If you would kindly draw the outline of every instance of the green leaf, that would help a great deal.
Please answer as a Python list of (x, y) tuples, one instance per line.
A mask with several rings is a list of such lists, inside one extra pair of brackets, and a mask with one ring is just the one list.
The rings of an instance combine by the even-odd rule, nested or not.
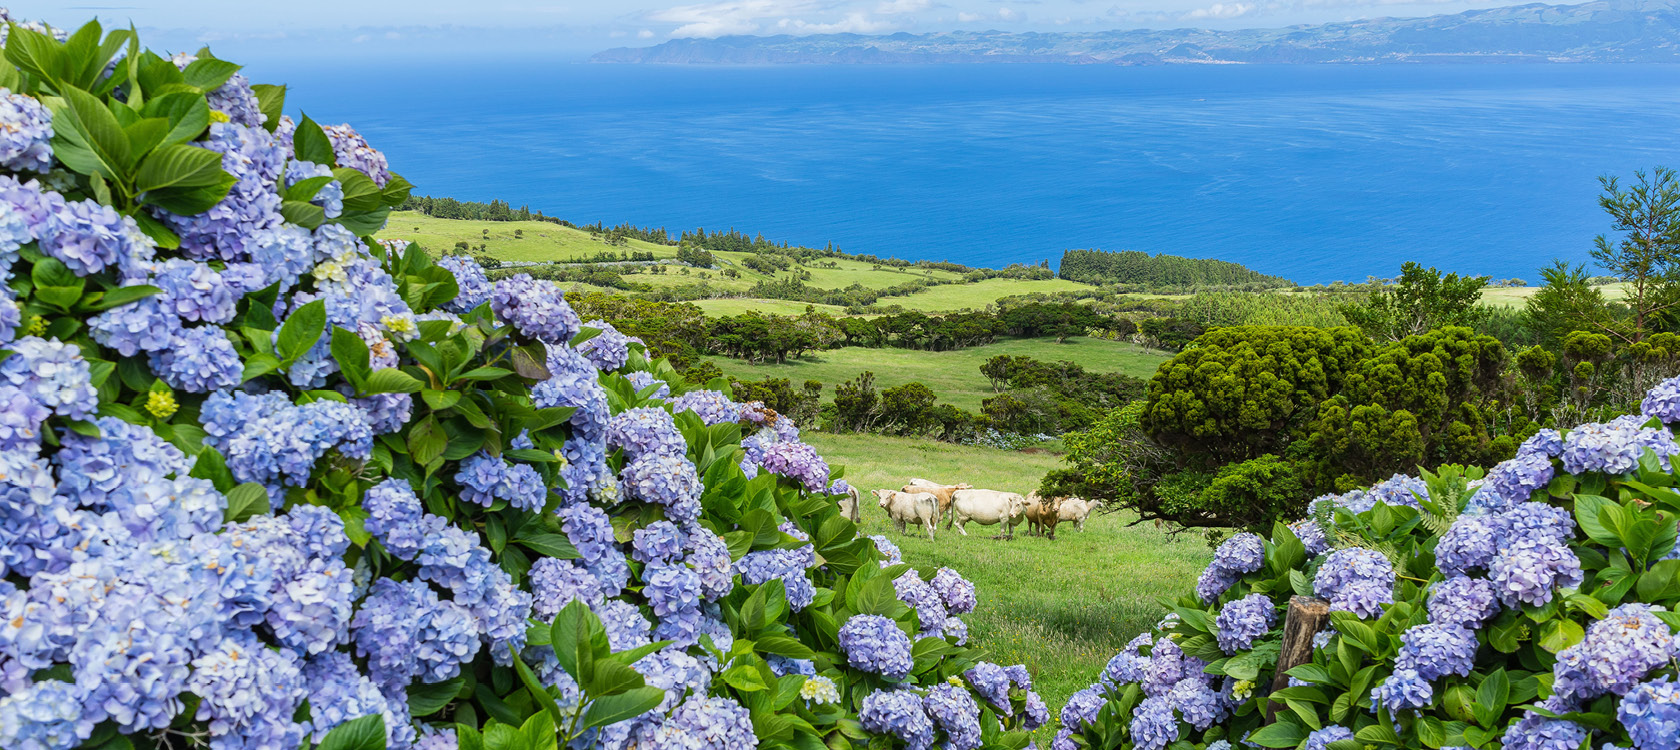
[(63, 98), (48, 101), (48, 106), (53, 109), (55, 156), (76, 172), (88, 175), (97, 175), (126, 184), (132, 161), (132, 154), (127, 136), (109, 109), (95, 96), (78, 88), (66, 87), (60, 93)]
[(260, 484), (248, 482), (236, 486), (226, 494), (227, 506), (224, 512), (224, 521), (241, 522), (253, 516), (267, 514), (272, 507), (267, 490)]
[(136, 176), (136, 191), (142, 193), (156, 190), (174, 188), (200, 188), (218, 185), (227, 174), (222, 168), (220, 154), (206, 149), (183, 145), (167, 145), (159, 148), (142, 162)]
[(325, 208), (306, 201), (287, 199), (282, 202), (280, 213), (286, 221), (311, 229), (317, 228), (326, 222)]
[(595, 627), (599, 629), (599, 621), (591, 610), (578, 599), (574, 599), (557, 614), (551, 626), (550, 645), (556, 656), (558, 664), (576, 681), (582, 683), (586, 677), (582, 672), (588, 658), (586, 654), (592, 655), (592, 647), (588, 642), (588, 633), (590, 629), (590, 621), (594, 620)]
[(629, 666), (613, 660), (596, 660), (589, 680), (583, 686), (588, 695), (597, 697), (619, 694), (646, 685), (642, 675)]
[(301, 357), (320, 340), (325, 331), (326, 315), (324, 300), (315, 300), (302, 306), (288, 316), (278, 335), (277, 348), (283, 367), (289, 367)]
[(1505, 711), (1510, 692), (1510, 683), (1504, 669), (1499, 669), (1487, 676), (1477, 690), (1477, 697), (1473, 712), (1478, 724), (1485, 728), (1493, 729)]
[(336, 156), (330, 141), (320, 126), (307, 115), (303, 115), (297, 125), (293, 137), (294, 148), (297, 159), (331, 167), (336, 165)]
[(286, 86), (282, 85), (260, 84), (254, 84), (252, 89), (258, 100), (259, 109), (265, 116), (264, 128), (273, 133), (280, 123), (283, 110), (286, 91)]
[(230, 77), (241, 69), (239, 65), (215, 58), (201, 57), (187, 65), (181, 72), (186, 83), (207, 93), (221, 86), (228, 81)]
[(582, 556), (565, 536), (552, 533), (539, 533), (531, 535), (516, 537), (515, 542), (546, 557), (561, 559), (576, 559)]
[(141, 284), (121, 287), (105, 292), (98, 301), (87, 309), (94, 311), (102, 311), (118, 307), (161, 292), (160, 288), (149, 285)]
[(1661, 560), (1652, 565), (1650, 569), (1640, 576), (1636, 589), (1639, 600), (1646, 602), (1658, 602), (1680, 596), (1680, 560)]
[(386, 726), (382, 715), (375, 713), (345, 722), (333, 728), (320, 743), (317, 750), (385, 750), (387, 738)]
[(161, 118), (170, 122), (170, 128), (159, 146), (183, 144), (197, 139), (210, 125), (210, 110), (204, 96), (195, 93), (177, 92), (156, 97), (147, 101), (141, 112), (147, 118)]
[(408, 706), (412, 715), (416, 717), (428, 716), (441, 710), (458, 696), (465, 681), (465, 677), (457, 677), (446, 681), (434, 683), (417, 682), (408, 688)]
[(591, 704), (584, 717), (583, 725), (585, 729), (603, 726), (637, 716), (657, 707), (666, 695), (665, 691), (655, 687), (644, 686), (621, 694), (596, 698)]
[(1302, 727), (1292, 723), (1281, 721), (1262, 728), (1249, 736), (1248, 741), (1270, 748), (1290, 748), (1295, 747), (1303, 742), (1307, 735), (1306, 730)]
[(372, 371), (367, 379), (364, 390), (367, 394), (394, 393), (417, 393), (426, 387), (423, 382), (399, 369), (393, 368), (385, 368)]
[(1584, 632), (1581, 625), (1571, 620), (1563, 619), (1550, 619), (1540, 626), (1538, 643), (1541, 647), (1554, 654), (1579, 642), (1584, 638)]
[(338, 326), (333, 326), (331, 334), (330, 350), (333, 358), (338, 364), (340, 370), (351, 384), (359, 389), (370, 374), (370, 354), (366, 343), (358, 335)]
[(548, 712), (555, 724), (559, 724), (563, 718), (561, 710), (548, 688), (541, 683), (530, 669), (524, 662), (515, 645), (510, 644), (509, 648), (516, 673), (524, 684), (527, 690)]
[(214, 185), (159, 188), (144, 194), (144, 202), (177, 214), (188, 215), (203, 213), (224, 199), (237, 180), (231, 175), (224, 172)]

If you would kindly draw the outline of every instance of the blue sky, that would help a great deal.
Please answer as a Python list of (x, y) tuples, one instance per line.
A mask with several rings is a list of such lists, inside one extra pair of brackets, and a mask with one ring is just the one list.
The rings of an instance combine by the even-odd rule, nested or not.
[(1267, 27), (1384, 16), (1419, 16), (1515, 3), (1466, 0), (688, 0), (472, 0), (291, 0), (287, 2), (256, 2), (252, 0), (186, 0), (98, 3), (43, 0), (10, 0), (12, 15), (71, 25), (96, 15), (108, 22), (135, 23), (148, 41), (181, 48), (209, 42), (218, 51), (233, 46), (249, 53), (313, 48), (339, 55), (402, 55), (467, 52), (516, 54), (525, 50), (580, 57), (607, 47), (648, 45), (674, 38), (741, 34), (880, 33), (994, 29), (1010, 31), (1098, 30), (1141, 27)]

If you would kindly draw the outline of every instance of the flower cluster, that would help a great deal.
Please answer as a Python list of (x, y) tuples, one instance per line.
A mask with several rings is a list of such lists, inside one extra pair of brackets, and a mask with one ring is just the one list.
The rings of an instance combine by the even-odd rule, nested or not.
[(1361, 548), (1346, 548), (1331, 552), (1326, 558), (1313, 582), (1315, 594), (1330, 600), (1331, 609), (1351, 612), (1364, 619), (1381, 615), (1384, 606), (1392, 602), (1395, 573), (1391, 562), (1383, 555), (1373, 550)]
[(1264, 541), (1256, 534), (1244, 532), (1233, 536), (1222, 543), (1215, 553), (1214, 561), (1205, 569), (1197, 583), (1197, 595), (1205, 602), (1214, 602), (1244, 574), (1259, 570), (1265, 563)]

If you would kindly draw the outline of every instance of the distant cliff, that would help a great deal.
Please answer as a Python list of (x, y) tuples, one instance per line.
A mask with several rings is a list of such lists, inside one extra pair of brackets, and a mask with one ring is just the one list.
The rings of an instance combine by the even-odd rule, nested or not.
[(591, 60), (606, 63), (703, 64), (817, 64), (1038, 63), (1139, 65), (1188, 63), (1621, 62), (1680, 62), (1680, 7), (1675, 0), (1606, 0), (1575, 5), (1531, 4), (1420, 18), (1386, 18), (1282, 28), (1223, 31), (1192, 29), (1054, 33), (958, 32), (889, 35), (733, 36), (714, 39), (680, 39), (645, 48), (617, 48), (598, 53)]

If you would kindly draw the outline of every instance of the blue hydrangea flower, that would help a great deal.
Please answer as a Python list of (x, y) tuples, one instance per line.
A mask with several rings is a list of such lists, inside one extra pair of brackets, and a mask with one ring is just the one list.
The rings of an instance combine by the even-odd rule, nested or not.
[(613, 416), (608, 424), (606, 436), (608, 445), (624, 450), (629, 458), (633, 459), (650, 454), (662, 454), (683, 455), (687, 450), (687, 445), (670, 414), (663, 409), (655, 407), (641, 407), (628, 410)]
[(1398, 668), (1372, 691), (1373, 711), (1379, 706), (1385, 707), (1392, 713), (1423, 708), (1430, 704), (1433, 694), (1432, 686), (1415, 669)]
[(436, 265), (454, 274), (459, 292), (457, 296), (445, 305), (445, 309), (458, 314), (464, 314), (484, 303), (489, 297), (491, 285), (482, 267), (472, 258), (462, 255), (446, 255), (436, 260)]
[[(123, 356), (133, 356), (142, 352), (156, 352), (168, 348), (181, 332), (180, 319), (165, 308), (165, 300), (153, 295), (110, 309), (91, 318), (87, 323), (94, 340), (102, 345), (113, 349)], [(129, 286), (144, 283), (138, 280), (123, 284)]]
[(1147, 698), (1138, 705), (1132, 717), (1129, 729), (1134, 747), (1138, 750), (1161, 750), (1179, 738), (1179, 723), (1169, 700), (1163, 696)]
[(684, 531), (686, 556), (686, 562), (695, 569), (700, 578), (702, 596), (709, 601), (715, 601), (725, 596), (733, 589), (734, 581), (731, 557), (727, 544), (717, 534), (698, 524), (692, 524)]
[(41, 437), (40, 426), (51, 414), (50, 410), (35, 401), (25, 392), (14, 385), (0, 385), (0, 450), (16, 450), (39, 445)]
[[(318, 189), (310, 202), (322, 208), (325, 216), (330, 219), (342, 216), (344, 192), (342, 183), (335, 179)], [(323, 177), (333, 178), (332, 170), (328, 166), (305, 161), (293, 161), (288, 163), (285, 173), (285, 183), (289, 187), (307, 179)]]
[(1459, 576), (1435, 584), (1429, 589), (1428, 610), (1431, 622), (1461, 625), (1470, 628), (1477, 628), (1500, 609), (1492, 584), (1486, 580)]
[(1329, 551), (1330, 547), (1324, 531), (1315, 519), (1305, 519), (1288, 525), (1291, 530), (1306, 549), (1309, 556), (1315, 557)]
[(659, 386), (648, 396), (652, 398), (670, 399), (670, 390), (669, 385), (649, 372), (641, 371), (634, 371), (624, 374), (638, 393), (652, 386)]
[(1648, 417), (1655, 417), (1666, 423), (1680, 422), (1680, 376), (1663, 381), (1648, 391), (1641, 403), (1641, 413)]
[(680, 395), (671, 402), (672, 410), (677, 413), (690, 410), (695, 413), (709, 426), (725, 423), (738, 422), (741, 418), (741, 407), (726, 395), (716, 390), (696, 390)]
[(1314, 582), (1315, 593), (1330, 600), (1332, 610), (1353, 612), (1363, 619), (1380, 615), (1385, 605), (1391, 603), (1395, 574), (1391, 563), (1386, 557), (1372, 550), (1354, 547), (1337, 550), (1330, 553), (1316, 575)]
[(663, 506), (668, 517), (679, 522), (691, 521), (699, 517), (700, 509), (700, 498), (703, 488), (693, 462), (681, 455), (661, 454), (646, 454), (632, 461), (623, 470), (621, 477), (627, 496), (631, 499)]
[(973, 612), (977, 602), (974, 584), (966, 579), (953, 569), (942, 566), (928, 584), (939, 596), (946, 610), (952, 614), (967, 614)]
[(18, 258), (21, 245), (34, 241), (45, 230), (49, 215), (61, 198), (55, 195), (56, 200), (49, 200), (43, 192), (37, 179), (23, 182), (12, 176), (0, 174), (0, 215), (0, 285), (4, 285), (12, 277), (12, 267)]
[(939, 683), (929, 688), (923, 700), (923, 708), (936, 726), (946, 732), (947, 740), (943, 747), (947, 750), (976, 750), (982, 743), (979, 707), (968, 691), (948, 683)]
[(639, 340), (625, 335), (609, 324), (599, 319), (584, 322), (584, 326), (597, 329), (602, 332), (577, 346), (577, 350), (603, 371), (617, 370), (623, 366), (628, 358), (630, 342)]
[(1474, 570), (1484, 570), (1490, 566), (1499, 549), (1499, 530), (1497, 519), (1486, 516), (1460, 515), (1441, 537), (1435, 551), (1437, 566), (1448, 577), (1458, 576)]
[(91, 735), (93, 724), (81, 721), (83, 698), (72, 683), (53, 680), (45, 680), (31, 684), (22, 690), (0, 698), (0, 746), (25, 750), (72, 750)]
[(1144, 675), (1141, 685), (1146, 695), (1153, 697), (1166, 696), (1177, 682), (1187, 676), (1200, 672), (1201, 667), (1190, 664), (1191, 659), (1184, 654), (1181, 648), (1175, 641), (1163, 638), (1153, 645), (1148, 663), (1144, 666)]
[(224, 330), (214, 327), (183, 328), (176, 332), (168, 346), (150, 353), (149, 362), (154, 372), (171, 387), (191, 393), (205, 393), (233, 387), (243, 382), (243, 363)]
[(1168, 694), (1167, 699), (1171, 706), (1178, 711), (1182, 719), (1199, 731), (1205, 731), (1215, 723), (1224, 719), (1227, 714), (1228, 705), (1225, 697), (1211, 689), (1203, 675), (1189, 675), (1179, 681)]
[(1311, 732), (1307, 738), (1302, 750), (1327, 750), (1330, 744), (1338, 741), (1354, 739), (1354, 732), (1345, 726), (1333, 725)]
[(1526, 454), (1498, 464), (1487, 473), (1485, 486), (1509, 503), (1520, 503), (1528, 501), (1534, 492), (1546, 487), (1553, 479), (1554, 469), (1550, 458), (1540, 454)]
[(190, 144), (222, 155), (222, 168), (235, 178), (235, 183), (224, 199), (202, 214), (188, 217), (160, 211), (157, 216), (180, 236), (182, 252), (193, 258), (204, 259), (217, 258), (230, 261), (256, 260), (254, 251), (257, 243), (272, 240), (266, 232), (282, 226), (278, 185), (286, 158), (286, 148), (263, 128), (238, 123), (211, 123), (208, 139)]
[(1554, 694), (1565, 700), (1590, 699), (1606, 693), (1624, 695), (1642, 681), (1649, 672), (1675, 659), (1677, 642), (1665, 623), (1654, 614), (1652, 605), (1632, 603), (1613, 608), (1605, 618), (1589, 626), (1584, 640), (1560, 652), (1554, 670)]
[(494, 282), (489, 299), (492, 310), (498, 319), (512, 326), (522, 334), (549, 344), (567, 344), (581, 329), (581, 321), (564, 298), (562, 291), (552, 282), (536, 280), (526, 274), (518, 274)]
[(1561, 455), (1563, 450), (1563, 437), (1557, 430), (1549, 428), (1543, 428), (1523, 442), (1518, 450), (1518, 455), (1543, 455), (1549, 458), (1555, 458)]
[(36, 98), (14, 93), (0, 86), (0, 168), (16, 172), (46, 172), (51, 168), (52, 158), (51, 140), (54, 134), (51, 114)]
[(1478, 644), (1475, 632), (1456, 624), (1427, 623), (1409, 628), (1401, 637), (1403, 643), (1395, 662), (1396, 669), (1414, 669), (1423, 680), (1435, 680), (1447, 675), (1467, 676), (1473, 667)]
[[(248, 79), (240, 73), (235, 73), (219, 87), (209, 92), (206, 97), (211, 110), (226, 115), (228, 122), (254, 128), (263, 125), (267, 119), (260, 109), (260, 104)], [(179, 52), (171, 60), (183, 70), (198, 59), (195, 55)]]
[(1591, 471), (1619, 475), (1633, 470), (1647, 450), (1654, 452), (1660, 465), (1667, 469), (1669, 457), (1680, 453), (1680, 444), (1676, 444), (1673, 434), (1665, 427), (1646, 427), (1647, 417), (1627, 415), (1605, 423), (1584, 424), (1571, 429), (1565, 437), (1561, 454), (1564, 470), (1572, 474), (1579, 474)]
[(47, 340), (32, 336), (18, 338), (7, 347), (14, 354), (0, 361), (0, 382), (16, 387), (37, 404), (69, 419), (86, 420), (98, 409), (98, 396), (92, 385), (89, 366), (78, 347), (55, 339)]
[(368, 176), (377, 185), (384, 188), (392, 178), (385, 155), (371, 147), (363, 136), (348, 124), (321, 126), (333, 146), (338, 166), (357, 170)]
[(603, 624), (612, 651), (617, 652), (639, 647), (650, 643), (652, 626), (633, 603), (619, 599), (608, 599), (593, 609)]
[(1228, 654), (1251, 648), (1255, 640), (1269, 632), (1275, 621), (1275, 605), (1266, 594), (1254, 593), (1225, 605), (1216, 618), (1216, 639), (1221, 650)]
[(1214, 559), (1198, 580), (1197, 591), (1199, 597), (1206, 602), (1213, 602), (1244, 574), (1260, 570), (1265, 565), (1263, 540), (1256, 534), (1244, 532), (1225, 540), (1216, 550)]
[(682, 533), (675, 524), (668, 521), (657, 521), (644, 528), (634, 530), (631, 557), (642, 563), (668, 563), (681, 557), (683, 553), (684, 541)]
[(913, 667), (911, 639), (891, 619), (877, 615), (860, 614), (850, 617), (838, 632), (839, 646), (852, 667), (896, 680), (908, 675)]
[(357, 654), (366, 658), (369, 676), (389, 692), (403, 690), (417, 676), (428, 683), (450, 679), (458, 673), (461, 665), (471, 660), (479, 649), (479, 636), (471, 614), (457, 602), (440, 600), (432, 589), (421, 581), (398, 582), (386, 577), (375, 581), (351, 624)]
[(196, 719), (207, 721), (211, 737), (230, 735), (241, 736), (249, 746), (293, 747), (301, 742), (307, 729), (291, 719), (306, 694), (299, 663), (288, 651), (269, 649), (248, 631), (235, 631), (211, 651), (193, 662), (193, 674), (186, 687), (201, 698)]
[(1502, 739), (1504, 750), (1573, 750), (1579, 747), (1589, 734), (1586, 728), (1574, 722), (1563, 720), (1545, 718), (1531, 712), (1525, 712), (1525, 718), (1509, 726)]
[(1389, 479), (1374, 485), (1367, 491), (1366, 497), (1373, 501), (1378, 501), (1394, 506), (1418, 507), (1418, 497), (1428, 497), (1427, 485), (1420, 479), (1401, 474), (1395, 474)]
[(330, 651), (309, 659), (302, 668), (309, 707), (312, 739), (318, 743), (336, 726), (352, 719), (374, 714), (381, 715), (384, 721), (388, 748), (410, 747), (418, 735), (410, 721), (406, 702), (399, 700), (388, 700), (376, 683), (361, 674), (347, 652)]
[(1667, 676), (1636, 686), (1624, 695), (1618, 706), (1617, 717), (1638, 750), (1680, 750), (1680, 687)]
[(464, 500), (486, 506), (492, 505), (496, 498), (496, 489), (502, 482), (508, 467), (507, 462), (501, 458), (484, 453), (477, 453), (462, 463), (460, 469), (455, 476), (457, 483), (461, 485), (460, 497)]
[(658, 620), (655, 630), (655, 637), (664, 640), (672, 640), (680, 647), (686, 647), (698, 642), (700, 619), (700, 599), (698, 575), (685, 565), (654, 564), (643, 570), (643, 593)]
[(530, 587), (533, 599), (533, 613), (541, 619), (549, 620), (573, 600), (580, 600), (589, 605), (599, 605), (603, 600), (599, 582), (585, 568), (573, 561), (544, 557), (534, 563), (529, 573)]
[(235, 315), (238, 296), (217, 271), (205, 263), (179, 258), (173, 258), (154, 265), (150, 283), (162, 290), (158, 298), (165, 310), (184, 321), (222, 324), (231, 321)]
[(872, 693), (864, 698), (859, 713), (859, 721), (866, 730), (880, 734), (889, 735), (904, 741), (910, 750), (928, 750), (933, 744), (935, 733), (934, 724), (925, 711), (922, 698), (910, 690), (891, 690)]
[(1544, 537), (1519, 537), (1502, 540), (1503, 546), (1490, 568), (1488, 577), (1501, 603), (1508, 607), (1524, 605), (1543, 606), (1552, 599), (1554, 589), (1578, 586), (1585, 578), (1579, 560), (1572, 550)]

